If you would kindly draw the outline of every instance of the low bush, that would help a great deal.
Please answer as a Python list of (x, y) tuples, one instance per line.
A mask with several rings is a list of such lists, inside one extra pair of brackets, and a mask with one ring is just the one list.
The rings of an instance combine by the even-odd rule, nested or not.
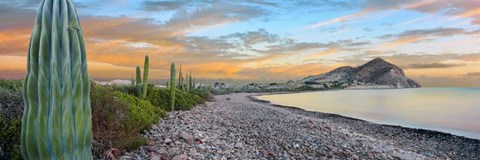
[(20, 118), (16, 119), (8, 119), (4, 117), (0, 116), (0, 159), (7, 159), (18, 160), (22, 159), (22, 157), (20, 149), (20, 144), (21, 124), (21, 120)]
[(20, 148), (21, 120), (23, 112), (22, 82), (23, 81), (17, 80), (0, 80), (0, 159), (11, 159), (15, 160), (22, 159)]
[[(165, 88), (159, 88), (149, 87), (148, 90), (146, 99), (150, 101), (154, 106), (164, 110), (170, 111), (170, 90)], [(194, 94), (185, 93), (185, 92), (178, 90), (177, 89), (175, 96), (175, 110), (189, 110), (198, 104), (205, 104), (205, 100), (198, 96)]]
[(116, 91), (113, 86), (103, 86), (92, 84), (91, 97), (92, 110), (93, 140), (93, 147), (92, 151), (96, 158), (99, 158), (105, 154), (105, 152), (112, 148), (120, 150), (134, 150), (146, 143), (146, 139), (140, 134), (142, 130), (147, 129), (151, 124), (156, 123), (159, 119), (159, 117), (165, 117), (167, 113), (162, 110), (154, 107), (148, 101), (140, 99), (134, 96)]
[(22, 82), (18, 80), (0, 80), (0, 116), (2, 116), (5, 118), (10, 119), (14, 119), (21, 118), (21, 117), (23, 113), (23, 106), (24, 104), (22, 92)]
[(114, 92), (115, 97), (119, 99), (117, 100), (123, 103), (128, 105), (128, 125), (135, 126), (139, 128), (140, 130), (144, 130), (149, 128), (151, 124), (157, 123), (160, 117), (166, 117), (166, 112), (163, 110), (159, 108), (153, 106), (149, 101), (140, 99), (134, 96), (130, 95), (120, 92), (116, 91), (118, 92)]
[(191, 93), (196, 95), (200, 97), (206, 101), (211, 102), (215, 101), (214, 96), (210, 91), (206, 90), (195, 90), (191, 92)]

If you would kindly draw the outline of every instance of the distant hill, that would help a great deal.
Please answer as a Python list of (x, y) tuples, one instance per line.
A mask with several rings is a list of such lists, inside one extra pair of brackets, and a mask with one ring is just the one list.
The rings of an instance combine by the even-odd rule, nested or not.
[(397, 66), (386, 61), (380, 58), (375, 58), (367, 63), (358, 67), (343, 66), (326, 73), (318, 75), (310, 76), (298, 81), (297, 83), (304, 84), (314, 88), (417, 88), (422, 86), (405, 75), (403, 70)]

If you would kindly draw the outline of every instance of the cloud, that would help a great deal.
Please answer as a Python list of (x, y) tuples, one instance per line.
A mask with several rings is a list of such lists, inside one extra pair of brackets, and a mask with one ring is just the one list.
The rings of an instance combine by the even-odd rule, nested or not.
[(228, 24), (236, 22), (244, 21), (261, 16), (265, 16), (267, 13), (262, 8), (254, 6), (231, 3), (223, 2), (216, 2), (211, 4), (205, 5), (197, 8), (191, 11), (184, 9), (177, 10), (175, 14), (170, 20), (165, 23), (165, 27), (174, 29), (180, 33), (187, 33), (197, 31), (202, 28)]
[(450, 64), (446, 63), (412, 63), (414, 64), (409, 64), (406, 69), (422, 69), (439, 68), (448, 68), (455, 67), (464, 66), (467, 64), (461, 63)]
[(236, 39), (240, 40), (243, 45), (245, 45), (249, 48), (251, 48), (251, 45), (259, 43), (264, 43), (262, 42), (269, 43), (275, 43), (281, 41), (281, 39), (279, 35), (269, 33), (268, 31), (262, 28), (255, 31), (251, 31), (243, 33), (235, 33), (219, 37), (222, 39)]
[(187, 5), (188, 1), (154, 1), (148, 0), (143, 2), (142, 3), (142, 9), (146, 11), (152, 12), (157, 11), (169, 11), (176, 10), (182, 8), (186, 3)]
[[(364, 0), (358, 4), (354, 3), (350, 5), (341, 5), (337, 6), (338, 10), (345, 11), (349, 11), (353, 8), (358, 10), (358, 12), (327, 20), (321, 21), (309, 25), (305, 28), (314, 29), (334, 24), (347, 22), (357, 20), (364, 17), (369, 14), (380, 11), (391, 10), (407, 10), (416, 11), (421, 13), (434, 14), (438, 14), (460, 18), (471, 18), (473, 24), (480, 24), (480, 3), (478, 3), (478, 0), (464, 0), (460, 1), (444, 0), (403, 0), (399, 1), (377, 0)], [(329, 1), (325, 3), (327, 5), (334, 6), (337, 2)]]
[(428, 29), (408, 30), (396, 35), (392, 34), (386, 34), (378, 37), (378, 38), (383, 39), (390, 39), (395, 38), (384, 45), (386, 47), (393, 47), (405, 44), (414, 43), (422, 41), (427, 41), (431, 38), (442, 37), (448, 37), (456, 35), (474, 34), (480, 31), (478, 30), (472, 31), (468, 31), (464, 29), (458, 28), (436, 28), (432, 29)]
[(345, 22), (357, 19), (362, 17), (372, 12), (370, 11), (372, 10), (362, 10), (362, 11), (352, 14), (351, 14), (336, 18), (324, 21), (317, 22), (309, 25), (306, 27), (309, 29), (316, 29), (321, 27), (330, 25), (338, 23)]
[(480, 83), (477, 83), (480, 79), (479, 77), (471, 77), (462, 75), (460, 76), (453, 76), (455, 77), (449, 76), (441, 76), (424, 75), (420, 76), (415, 76), (410, 78), (412, 78), (416, 81), (420, 83), (423, 87), (440, 87), (438, 86), (447, 87), (480, 87)]
[(480, 77), (480, 72), (470, 72), (466, 74), (465, 75), (465, 76), (470, 77)]

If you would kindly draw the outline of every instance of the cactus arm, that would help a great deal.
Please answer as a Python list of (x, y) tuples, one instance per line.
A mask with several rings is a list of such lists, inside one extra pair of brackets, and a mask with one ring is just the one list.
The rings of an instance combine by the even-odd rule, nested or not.
[(147, 94), (148, 83), (149, 61), (149, 56), (147, 56), (149, 55), (145, 56), (144, 69), (143, 81), (143, 85), (142, 98), (145, 98)]

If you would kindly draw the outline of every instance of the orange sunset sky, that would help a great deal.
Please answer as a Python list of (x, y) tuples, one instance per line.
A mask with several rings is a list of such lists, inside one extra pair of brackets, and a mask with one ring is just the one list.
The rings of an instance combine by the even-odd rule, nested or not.
[[(325, 72), (344, 65), (358, 66), (376, 57), (380, 57), (403, 68), (406, 74), (424, 86), (436, 86), (440, 87), (455, 86), (459, 87), (472, 86), (480, 87), (480, 1), (476, 0), (359, 0), (355, 1), (341, 0), (290, 1), (193, 1), (116, 0), (74, 0), (85, 36), (90, 75), (95, 79), (131, 79), (137, 65), (142, 66), (145, 54), (150, 56), (150, 79), (168, 79), (170, 62), (182, 65), (184, 73), (191, 72), (199, 79), (233, 79), (248, 82), (283, 82)], [(25, 73), (27, 49), (39, 0), (0, 0), (0, 79), (22, 79)]]

